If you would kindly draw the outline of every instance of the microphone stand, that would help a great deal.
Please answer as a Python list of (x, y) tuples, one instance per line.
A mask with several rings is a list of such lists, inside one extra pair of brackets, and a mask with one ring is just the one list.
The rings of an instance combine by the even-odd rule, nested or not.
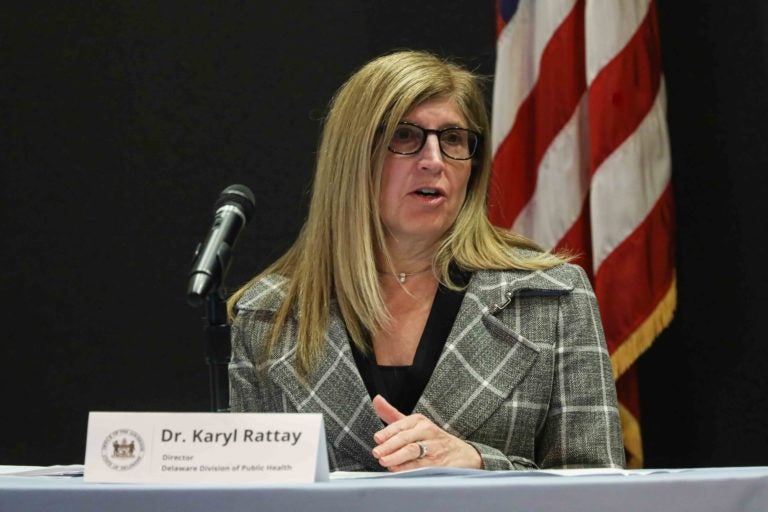
[(231, 344), (230, 337), (230, 327), (227, 322), (226, 304), (218, 287), (206, 297), (206, 315), (204, 319), (204, 334), (206, 346), (206, 362), (209, 368), (209, 379), (210, 411), (215, 412), (229, 412), (229, 390), (228, 367), (230, 359)]
[(199, 307), (205, 302), (204, 330), (206, 345), (205, 351), (209, 372), (210, 408), (212, 412), (229, 412), (229, 390), (228, 367), (231, 349), (230, 328), (227, 322), (226, 305), (220, 287), (228, 270), (234, 247), (240, 229), (245, 226), (253, 212), (255, 205), (255, 197), (248, 187), (241, 185), (232, 185), (224, 189), (214, 207), (214, 221), (204, 242), (198, 245), (193, 258), (194, 263), (190, 272), (187, 287), (187, 302), (194, 307)]

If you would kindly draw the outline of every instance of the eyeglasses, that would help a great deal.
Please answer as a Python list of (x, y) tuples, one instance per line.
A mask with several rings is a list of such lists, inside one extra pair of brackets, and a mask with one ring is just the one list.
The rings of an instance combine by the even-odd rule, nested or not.
[(476, 152), (481, 134), (468, 129), (454, 127), (437, 130), (423, 128), (412, 123), (399, 122), (392, 136), (388, 148), (391, 152), (404, 155), (410, 155), (418, 153), (424, 147), (428, 135), (433, 133), (437, 135), (439, 146), (442, 154), (449, 158), (456, 160), (467, 160), (473, 157)]

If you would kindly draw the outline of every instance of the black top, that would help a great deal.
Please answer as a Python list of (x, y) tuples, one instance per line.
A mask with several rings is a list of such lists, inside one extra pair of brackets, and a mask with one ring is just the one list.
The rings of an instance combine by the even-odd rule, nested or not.
[[(354, 344), (351, 344), (355, 362), (371, 398), (380, 393), (387, 401), (404, 414), (410, 414), (421, 396), (436, 365), (461, 305), (465, 291), (453, 291), (440, 284), (438, 288), (423, 332), (411, 366), (388, 366), (376, 364), (375, 353), (367, 356), (359, 351)], [(458, 272), (452, 272), (452, 278), (456, 284), (463, 286), (468, 282), (470, 275)]]

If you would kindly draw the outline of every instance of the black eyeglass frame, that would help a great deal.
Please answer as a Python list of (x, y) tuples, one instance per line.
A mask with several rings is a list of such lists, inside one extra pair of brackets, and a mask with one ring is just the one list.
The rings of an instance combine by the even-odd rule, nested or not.
[[(464, 161), (472, 159), (476, 155), (477, 151), (481, 144), (482, 136), (481, 134), (471, 129), (459, 127), (449, 127), (441, 129), (428, 129), (411, 122), (401, 121), (397, 125), (407, 125), (417, 128), (422, 131), (424, 135), (418, 148), (413, 151), (405, 152), (395, 151), (388, 144), (387, 149), (393, 153), (407, 156), (419, 153), (423, 148), (426, 143), (428, 136), (433, 133), (437, 136), (439, 146), (441, 154), (453, 160)], [(474, 146), (470, 148), (470, 153), (468, 157), (464, 158), (458, 158), (447, 154), (442, 145), (441, 135), (446, 132), (459, 130), (475, 135), (475, 142)]]

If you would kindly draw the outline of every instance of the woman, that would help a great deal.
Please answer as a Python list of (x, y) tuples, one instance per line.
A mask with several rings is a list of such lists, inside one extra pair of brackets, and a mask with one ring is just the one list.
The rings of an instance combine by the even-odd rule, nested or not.
[(337, 91), (324, 124), (308, 218), (294, 246), (229, 300), (233, 324), (233, 350), (230, 370), (232, 411), (324, 413), (332, 470), (401, 470), (430, 466), (506, 469), (601, 466), (622, 467), (624, 459), (612, 374), (594, 297), (583, 270), (541, 250), (522, 237), (491, 226), (486, 217), (486, 197), (490, 174), (489, 123), (477, 77), (465, 69), (427, 53), (407, 51), (380, 57), (361, 68)]

